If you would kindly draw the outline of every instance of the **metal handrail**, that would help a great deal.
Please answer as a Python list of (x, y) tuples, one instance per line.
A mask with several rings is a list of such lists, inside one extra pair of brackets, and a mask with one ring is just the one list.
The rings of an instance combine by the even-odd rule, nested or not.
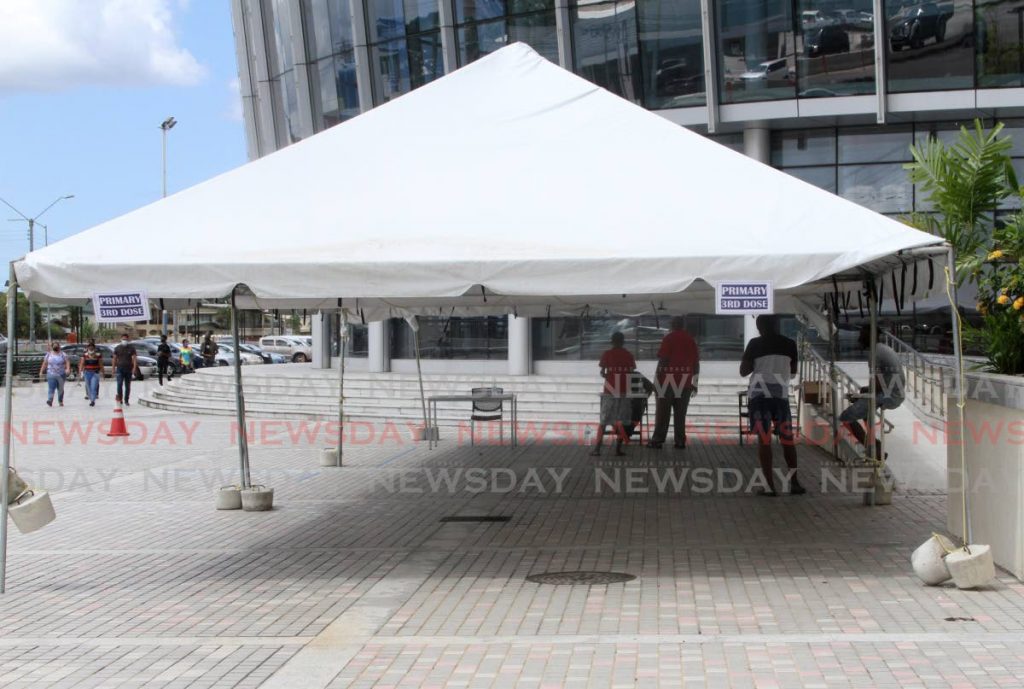
[(944, 363), (919, 352), (902, 340), (888, 332), (879, 333), (882, 342), (894, 350), (903, 365), (906, 382), (905, 395), (917, 412), (928, 420), (941, 423), (945, 421), (947, 409), (947, 396), (954, 380), (953, 369)]
[[(800, 371), (801, 390), (809, 382), (819, 382), (827, 386), (822, 392), (824, 397), (820, 405), (823, 415), (831, 421), (833, 439), (839, 438), (839, 416), (842, 410), (841, 406), (849, 395), (859, 393), (860, 387), (854, 379), (833, 362), (826, 359), (814, 349), (810, 343), (805, 340), (801, 342)], [(838, 459), (838, 445), (833, 441), (832, 446), (833, 455)]]

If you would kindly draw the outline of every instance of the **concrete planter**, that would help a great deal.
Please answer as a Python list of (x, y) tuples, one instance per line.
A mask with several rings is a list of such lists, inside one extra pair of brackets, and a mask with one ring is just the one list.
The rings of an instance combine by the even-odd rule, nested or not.
[(995, 569), (990, 545), (972, 545), (965, 548), (958, 549), (946, 556), (945, 563), (958, 589), (971, 589), (991, 583), (995, 578)]
[(216, 496), (216, 510), (236, 510), (242, 508), (241, 494), (239, 486), (225, 486), (218, 490)]
[(320, 467), (335, 467), (339, 466), (338, 459), (338, 453), (337, 448), (322, 448), (320, 452)]
[(26, 534), (40, 529), (56, 519), (54, 507), (47, 491), (37, 491), (29, 490), (22, 493), (8, 508), (8, 513), (20, 532)]
[(272, 509), (274, 489), (263, 486), (252, 486), (241, 490), (242, 509), (245, 511), (268, 511)]
[[(972, 543), (989, 545), (995, 563), (1024, 581), (1024, 377), (972, 373), (968, 375), (965, 393), (964, 428), (960, 429), (955, 397), (948, 399), (947, 465), (948, 475), (948, 528), (950, 532)], [(971, 532), (968, 538), (964, 538), (962, 494), (966, 484)], [(961, 470), (961, 448), (966, 466), (966, 483)]]
[(950, 579), (951, 575), (945, 561), (946, 555), (954, 550), (953, 544), (940, 535), (935, 534), (913, 552), (911, 560), (914, 571), (924, 584), (931, 586), (939, 585)]

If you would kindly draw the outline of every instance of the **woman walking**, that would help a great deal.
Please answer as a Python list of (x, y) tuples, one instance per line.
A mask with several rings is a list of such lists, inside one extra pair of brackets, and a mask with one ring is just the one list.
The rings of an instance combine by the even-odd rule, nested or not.
[(85, 382), (87, 397), (91, 406), (95, 406), (95, 402), (98, 397), (100, 379), (104, 374), (103, 357), (101, 352), (96, 347), (94, 340), (90, 340), (79, 362), (79, 372)]
[(70, 374), (70, 360), (61, 350), (59, 343), (55, 342), (52, 345), (52, 351), (46, 354), (40, 368), (39, 375), (41, 376), (45, 373), (48, 386), (47, 406), (52, 406), (54, 394), (56, 390), (59, 404), (63, 408), (65, 378)]

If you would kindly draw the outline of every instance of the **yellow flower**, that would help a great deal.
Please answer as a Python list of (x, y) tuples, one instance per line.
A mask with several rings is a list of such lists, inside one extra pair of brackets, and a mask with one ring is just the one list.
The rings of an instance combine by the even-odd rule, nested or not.
[(1003, 257), (1004, 255), (1003, 251), (998, 249), (993, 251), (988, 255), (987, 260), (991, 261), (999, 259)]
[(1007, 305), (1010, 301), (1010, 297), (1005, 294), (1001, 294), (996, 299), (997, 303), (1001, 305)]
[(1024, 306), (1024, 296), (1019, 296), (1013, 303), (1013, 309), (1020, 311)]

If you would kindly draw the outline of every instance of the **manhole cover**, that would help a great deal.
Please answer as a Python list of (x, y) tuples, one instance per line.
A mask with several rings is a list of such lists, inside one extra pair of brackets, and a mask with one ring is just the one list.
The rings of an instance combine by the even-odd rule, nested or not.
[(439, 522), (506, 522), (510, 521), (511, 517), (502, 515), (455, 515), (441, 518)]
[(527, 581), (538, 584), (561, 585), (580, 585), (584, 586), (595, 585), (601, 585), (626, 582), (635, 579), (634, 575), (617, 572), (575, 571), (553, 572), (530, 575), (526, 577)]

